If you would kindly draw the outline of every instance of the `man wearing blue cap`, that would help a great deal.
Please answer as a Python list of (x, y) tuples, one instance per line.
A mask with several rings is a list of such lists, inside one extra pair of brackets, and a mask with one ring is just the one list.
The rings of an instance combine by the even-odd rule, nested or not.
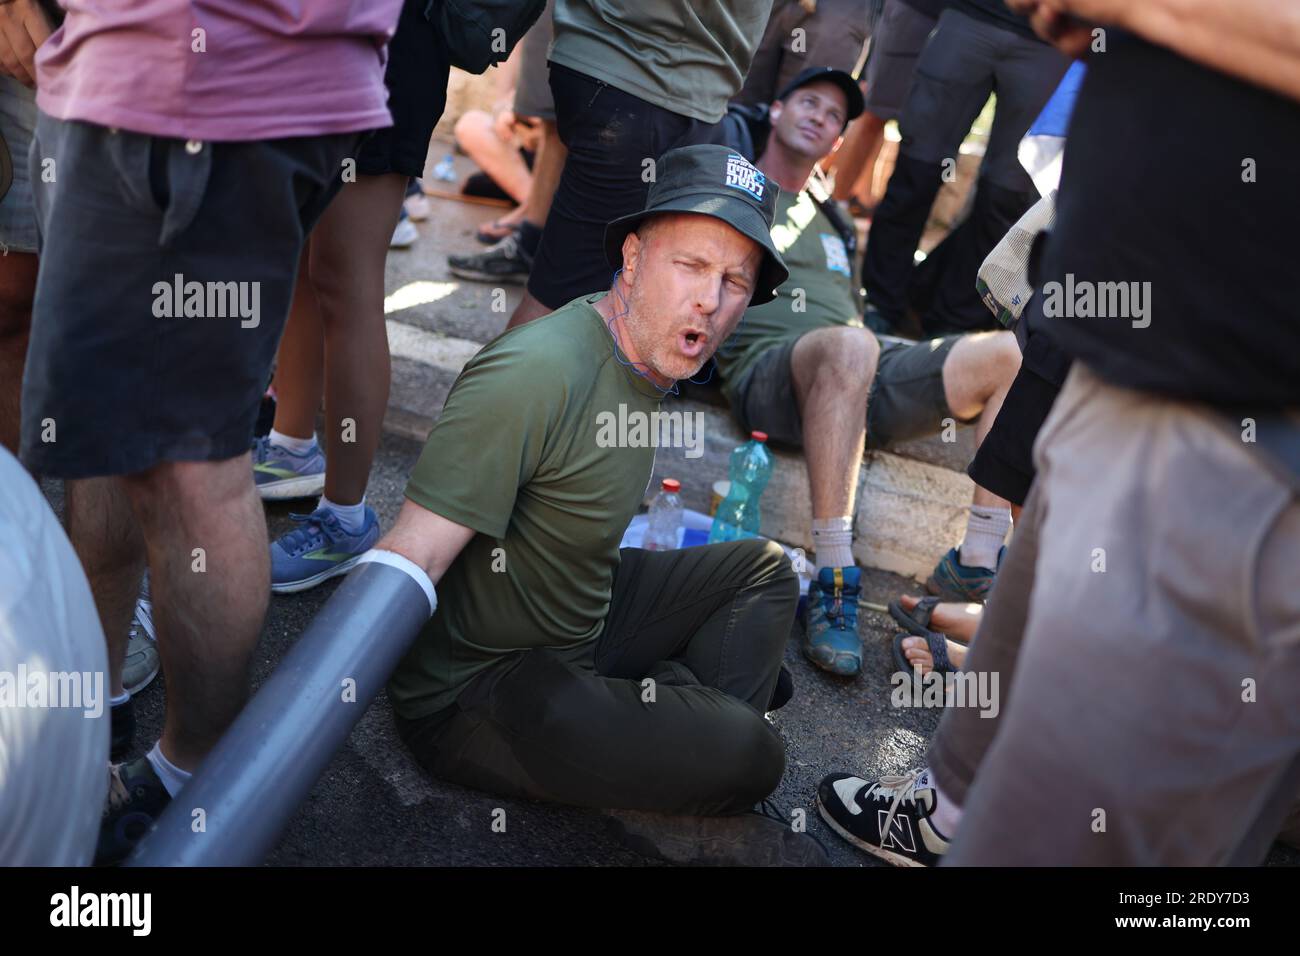
[(779, 546), (759, 539), (661, 553), (618, 548), (622, 533), (639, 506), (653, 467), (655, 448), (631, 434), (617, 448), (599, 439), (602, 418), (650, 416), (674, 381), (695, 374), (736, 326), (750, 301), (768, 301), (787, 274), (768, 234), (777, 191), (751, 163), (723, 146), (701, 145), (668, 151), (659, 161), (646, 209), (610, 223), (604, 245), (614, 279), (611, 290), (586, 296), (492, 341), (469, 362), (454, 386), (406, 489), (406, 499), (394, 530), (377, 546), (423, 568), (442, 594), (441, 605), (394, 673), (388, 689), (401, 737), (423, 766), (440, 778), (512, 796), (622, 811), (616, 817), (634, 846), (680, 862), (819, 863), (824, 854), (809, 837), (747, 811), (773, 791), (784, 770), (784, 744), (768, 722), (798, 595), (797, 581)]

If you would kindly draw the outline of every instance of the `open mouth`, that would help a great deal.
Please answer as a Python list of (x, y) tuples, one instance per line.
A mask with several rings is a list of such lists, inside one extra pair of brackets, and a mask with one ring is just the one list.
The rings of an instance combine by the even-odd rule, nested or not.
[(679, 347), (683, 354), (693, 358), (698, 356), (703, 352), (708, 336), (698, 330), (688, 329), (679, 333)]

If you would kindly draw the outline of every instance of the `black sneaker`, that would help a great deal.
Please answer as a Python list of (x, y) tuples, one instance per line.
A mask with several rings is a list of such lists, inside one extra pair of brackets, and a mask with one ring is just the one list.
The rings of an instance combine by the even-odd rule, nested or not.
[(688, 816), (624, 810), (606, 810), (612, 832), (628, 848), (647, 856), (682, 865), (712, 866), (826, 866), (829, 861), (825, 849), (809, 834), (795, 832), (789, 821), (762, 814), (756, 811), (729, 816)]
[(133, 702), (128, 698), (126, 702), (110, 707), (110, 761), (117, 762), (125, 758), (133, 746), (136, 726)]
[(135, 760), (111, 766), (109, 791), (101, 822), (101, 826), (94, 861), (95, 866), (116, 865), (127, 857), (149, 830), (172, 799), (147, 758), (142, 757)]
[(936, 865), (949, 848), (949, 841), (935, 830), (929, 819), (934, 810), (937, 795), (928, 769), (920, 769), (901, 776), (886, 776), (873, 783), (848, 774), (830, 774), (822, 780), (818, 789), (818, 809), (825, 822), (839, 835), (862, 850), (898, 866), (925, 867)]
[(454, 255), (448, 257), (449, 269), (456, 276), (473, 281), (519, 283), (527, 282), (533, 259), (522, 247), (518, 229), (502, 239), (483, 253), (463, 256)]

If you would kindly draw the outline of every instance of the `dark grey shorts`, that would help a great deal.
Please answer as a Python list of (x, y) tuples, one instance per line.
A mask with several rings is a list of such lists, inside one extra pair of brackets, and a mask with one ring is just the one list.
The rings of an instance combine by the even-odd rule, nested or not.
[(35, 473), (63, 479), (138, 473), (162, 461), (225, 460), (248, 451), (259, 404), (287, 314), (303, 239), (340, 184), (341, 160), (354, 155), (360, 133), (236, 143), (185, 142), (41, 115), (38, 119), (31, 158), (34, 198), (42, 248), (22, 402), (22, 461)]
[[(941, 431), (944, 418), (954, 417), (946, 400), (942, 371), (949, 352), (961, 335), (913, 343), (882, 338), (876, 375), (869, 395), (867, 409), (867, 448), (876, 449)], [(791, 357), (798, 338), (764, 351), (737, 388), (733, 413), (744, 431), (758, 429), (766, 432), (773, 441), (796, 447), (804, 445), (801, 418), (792, 380)]]
[(864, 69), (866, 110), (883, 119), (898, 119), (908, 93), (920, 54), (937, 22), (937, 18), (929, 16), (902, 0), (887, 0), (882, 15), (873, 35), (867, 61)]

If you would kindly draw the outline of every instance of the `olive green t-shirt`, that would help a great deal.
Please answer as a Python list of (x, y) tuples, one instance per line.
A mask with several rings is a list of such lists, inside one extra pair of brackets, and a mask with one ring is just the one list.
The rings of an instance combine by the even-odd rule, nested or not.
[(548, 59), (668, 110), (709, 123), (716, 123), (726, 113), (727, 102), (740, 90), (769, 17), (773, 0), (713, 0), (704, 3), (685, 0), (557, 0), (554, 15), (554, 40)]
[(820, 210), (806, 189), (797, 193), (787, 190), (778, 195), (771, 236), (790, 273), (772, 302), (749, 308), (737, 328), (716, 354), (725, 394), (734, 404), (736, 390), (761, 353), (816, 329), (834, 325), (863, 326), (852, 280), (852, 268), (844, 241), (828, 217)]
[(609, 422), (635, 420), (659, 409), (660, 392), (616, 357), (611, 333), (593, 305), (604, 293), (578, 298), (555, 312), (497, 337), (468, 362), (454, 385), (405, 490), (409, 500), (477, 532), (437, 584), (438, 608), (388, 683), (390, 700), (398, 714), (413, 720), (447, 707), (472, 676), (514, 650), (544, 647), (570, 648), (598, 638), (607, 613), (622, 535), (642, 500), (653, 470), (655, 450), (630, 427), (623, 432), (639, 446), (627, 448)]

